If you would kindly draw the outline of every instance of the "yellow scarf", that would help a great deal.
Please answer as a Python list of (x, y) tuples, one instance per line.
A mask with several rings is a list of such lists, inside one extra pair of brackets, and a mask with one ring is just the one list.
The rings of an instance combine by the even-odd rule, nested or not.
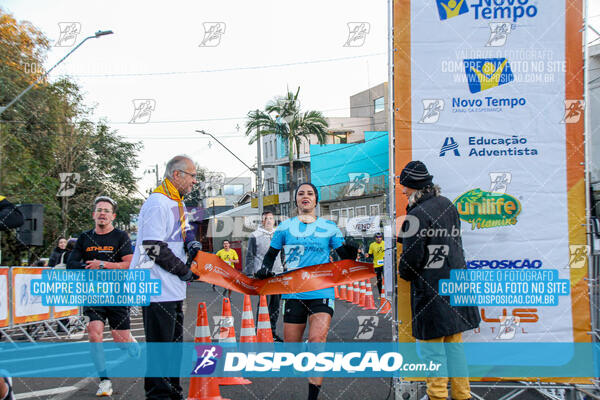
[(186, 234), (185, 227), (186, 223), (185, 218), (185, 212), (184, 208), (183, 199), (180, 195), (178, 191), (170, 181), (168, 178), (165, 178), (161, 184), (152, 193), (158, 193), (162, 194), (166, 196), (170, 199), (177, 201), (179, 210), (180, 224), (181, 231), (183, 239), (185, 243)]

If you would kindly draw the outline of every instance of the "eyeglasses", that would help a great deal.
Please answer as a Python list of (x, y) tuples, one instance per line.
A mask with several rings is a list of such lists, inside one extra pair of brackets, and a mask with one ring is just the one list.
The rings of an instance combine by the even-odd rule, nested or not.
[(96, 208), (95, 212), (100, 213), (105, 213), (109, 214), (114, 212), (113, 211), (109, 209), (97, 208)]
[(191, 176), (193, 180), (194, 179), (197, 179), (197, 174), (193, 174), (183, 170), (179, 169), (178, 171), (182, 172), (183, 173)]

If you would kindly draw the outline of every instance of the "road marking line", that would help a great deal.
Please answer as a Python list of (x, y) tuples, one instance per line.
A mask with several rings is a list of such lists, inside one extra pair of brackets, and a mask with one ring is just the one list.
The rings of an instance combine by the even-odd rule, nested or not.
[(26, 399), (36, 397), (55, 395), (69, 392), (78, 390), (80, 388), (73, 386), (68, 386), (64, 387), (61, 387), (50, 389), (41, 390), (23, 393), (18, 394), (14, 395), (16, 400), (22, 399)]
[(76, 388), (76, 390), (72, 392), (68, 392), (61, 394), (60, 394), (49, 399), (50, 400), (65, 400), (71, 397), (78, 391), (89, 384), (96, 381), (96, 378), (87, 377), (77, 382), (72, 386)]

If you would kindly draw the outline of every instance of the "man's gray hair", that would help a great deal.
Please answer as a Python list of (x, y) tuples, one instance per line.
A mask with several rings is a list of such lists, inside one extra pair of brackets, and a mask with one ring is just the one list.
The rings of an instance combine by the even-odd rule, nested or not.
[(413, 205), (417, 203), (419, 199), (423, 197), (426, 193), (433, 193), (434, 196), (440, 196), (441, 192), (441, 190), (440, 186), (436, 185), (431, 185), (416, 191), (412, 193), (408, 200), (409, 201), (409, 205)]
[(186, 155), (178, 155), (169, 160), (166, 166), (164, 177), (169, 179), (173, 178), (174, 171), (179, 170), (185, 170), (187, 166), (185, 161), (188, 160), (193, 163), (192, 159)]

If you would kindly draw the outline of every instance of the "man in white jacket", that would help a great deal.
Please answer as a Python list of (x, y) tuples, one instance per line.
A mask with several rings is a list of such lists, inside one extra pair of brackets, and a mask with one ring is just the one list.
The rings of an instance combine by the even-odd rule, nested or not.
[[(250, 235), (248, 244), (244, 274), (248, 276), (253, 276), (258, 270), (262, 268), (263, 259), (269, 248), (274, 231), (274, 224), (275, 222), (273, 213), (269, 211), (265, 211), (262, 215), (262, 223), (260, 227)], [(267, 296), (271, 327), (273, 335), (275, 341), (281, 342), (283, 341), (276, 333), (276, 328), (279, 312), (281, 295), (271, 295)], [(283, 272), (283, 268), (279, 256), (275, 261), (273, 268), (273, 272), (277, 274)]]

